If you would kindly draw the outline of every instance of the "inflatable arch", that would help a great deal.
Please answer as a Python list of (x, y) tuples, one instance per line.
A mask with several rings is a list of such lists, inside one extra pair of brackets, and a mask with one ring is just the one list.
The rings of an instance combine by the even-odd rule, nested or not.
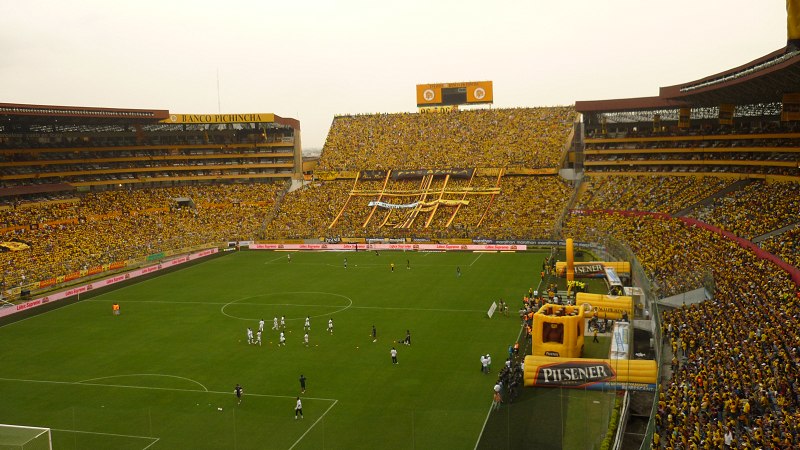
[(596, 312), (598, 319), (605, 319), (618, 320), (623, 317), (623, 313), (627, 313), (628, 317), (632, 319), (634, 315), (633, 297), (627, 296), (613, 296), (580, 292), (576, 294), (575, 303), (584, 307), (585, 317), (593, 317)]
[(599, 261), (577, 262), (572, 262), (573, 269), (571, 271), (569, 262), (572, 256), (567, 245), (567, 262), (560, 261), (556, 262), (556, 274), (560, 277), (567, 277), (567, 280), (570, 281), (570, 270), (573, 274), (573, 277), (580, 278), (602, 278), (606, 276), (605, 272), (605, 268), (613, 268), (617, 274), (623, 277), (629, 278), (631, 270), (629, 261)]

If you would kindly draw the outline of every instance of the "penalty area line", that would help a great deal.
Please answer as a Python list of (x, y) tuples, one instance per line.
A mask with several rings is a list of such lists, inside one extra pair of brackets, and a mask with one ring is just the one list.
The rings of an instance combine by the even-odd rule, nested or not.
[(149, 448), (153, 445), (160, 440), (160, 438), (145, 436), (131, 435), (111, 433), (76, 430), (63, 429), (51, 428), (51, 431), (85, 434), (101, 435), (106, 436), (119, 437), (137, 439), (145, 439), (153, 441), (141, 450)]
[[(220, 395), (232, 395), (232, 391), (219, 391), (192, 389), (174, 388), (147, 386), (96, 383), (63, 381), (23, 379), (0, 377), (0, 381), (63, 385), (99, 387), (110, 388), (135, 389), (144, 390), (167, 391), (185, 393), (215, 394)], [(247, 393), (246, 396), (269, 398), (278, 398), (295, 399), (297, 396), (250, 393)], [(339, 400), (328, 398), (304, 397), (310, 400), (317, 400), (333, 402), (337, 402)]]
[(326, 414), (338, 403), (338, 400), (333, 400), (333, 402), (317, 420), (301, 435), (289, 449), (292, 450), (316, 425), (319, 421), (323, 419)]

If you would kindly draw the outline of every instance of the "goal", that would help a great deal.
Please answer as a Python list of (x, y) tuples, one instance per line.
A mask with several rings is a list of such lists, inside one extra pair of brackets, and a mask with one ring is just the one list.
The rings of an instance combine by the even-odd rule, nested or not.
[(0, 424), (0, 449), (17, 450), (52, 450), (51, 430), (48, 428), (25, 426), (5, 424)]

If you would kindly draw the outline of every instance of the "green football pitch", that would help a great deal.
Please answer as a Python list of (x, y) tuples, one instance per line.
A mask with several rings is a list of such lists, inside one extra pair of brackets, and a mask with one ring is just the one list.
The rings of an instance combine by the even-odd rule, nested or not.
[[(292, 253), (290, 262), (286, 253), (244, 251), (230, 254), (0, 326), (0, 423), (52, 428), (54, 449), (239, 449), (474, 448), (487, 420), (495, 377), (519, 331), (518, 315), (486, 317), (491, 302), (503, 298), (516, 308), (530, 287), (537, 288), (544, 253), (418, 253), (414, 252)], [(261, 318), (266, 321), (263, 346), (247, 345), (246, 327), (256, 329)], [(278, 346), (278, 333), (270, 328), (275, 317), (286, 316), (286, 346)], [(493, 374), (481, 374), (479, 355), (492, 354)], [(310, 346), (303, 345), (304, 318), (311, 317)], [(304, 418), (295, 420), (296, 397), (302, 400)], [(233, 392), (237, 382), (245, 388), (241, 405)], [(398, 344), (410, 329), (412, 346)], [(119, 317), (110, 312), (114, 301), (122, 305)], [(390, 348), (398, 349), (398, 364), (392, 365)], [(307, 389), (302, 395), (298, 378), (307, 377)], [(334, 320), (334, 334), (325, 331), (330, 318)], [(375, 325), (377, 341), (370, 334)]]

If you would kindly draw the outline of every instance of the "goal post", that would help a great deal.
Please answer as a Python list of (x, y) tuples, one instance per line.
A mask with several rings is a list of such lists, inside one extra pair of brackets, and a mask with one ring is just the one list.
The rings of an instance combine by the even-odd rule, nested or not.
[(52, 450), (52, 440), (50, 428), (37, 427), (5, 424), (0, 424), (0, 450)]

